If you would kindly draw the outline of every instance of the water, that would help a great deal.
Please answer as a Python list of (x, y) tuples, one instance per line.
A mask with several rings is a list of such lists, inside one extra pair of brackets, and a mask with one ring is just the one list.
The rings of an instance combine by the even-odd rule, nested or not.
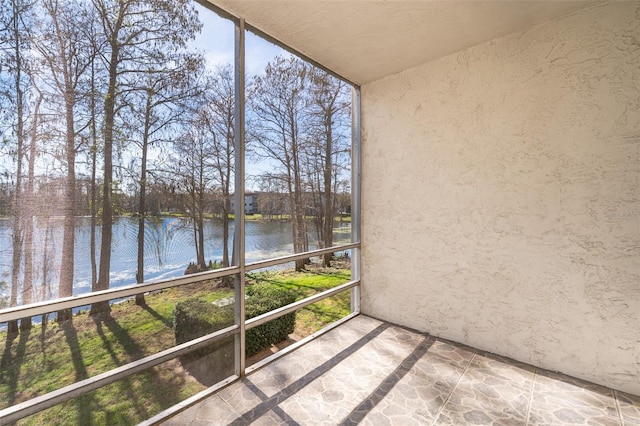
[[(144, 275), (145, 281), (165, 279), (182, 276), (188, 264), (196, 261), (194, 238), (191, 222), (184, 218), (150, 218), (145, 225), (145, 238)], [(37, 221), (34, 228), (34, 286), (36, 290), (35, 301), (48, 300), (56, 297), (60, 266), (63, 256), (61, 252), (63, 223), (62, 218), (50, 218), (47, 223)], [(245, 221), (245, 251), (246, 263), (291, 254), (293, 251), (290, 222), (273, 222)], [(138, 218), (121, 217), (114, 220), (113, 231), (110, 282), (112, 288), (136, 283)], [(90, 234), (91, 229), (90, 218), (79, 217), (76, 224), (75, 239), (74, 283), (73, 295), (88, 293), (91, 289)], [(11, 241), (11, 219), (0, 219), (0, 294), (6, 297), (11, 279), (12, 246)], [(205, 261), (221, 261), (223, 248), (222, 221), (208, 219), (205, 223)], [(350, 242), (350, 224), (346, 223), (336, 227), (334, 234), (334, 245), (344, 244)], [(99, 259), (100, 229), (98, 225), (96, 239), (96, 263)], [(231, 220), (229, 238), (229, 255), (231, 256), (234, 226)], [(314, 232), (310, 232), (310, 250), (318, 247)]]

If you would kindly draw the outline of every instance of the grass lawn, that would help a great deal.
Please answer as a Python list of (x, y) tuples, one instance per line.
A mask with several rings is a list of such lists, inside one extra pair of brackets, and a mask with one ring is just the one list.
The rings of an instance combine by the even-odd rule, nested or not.
[[(175, 303), (188, 298), (197, 297), (207, 301), (213, 301), (234, 295), (232, 289), (218, 288), (218, 281), (208, 281), (161, 291), (146, 296), (147, 307), (136, 306), (132, 300), (112, 305), (110, 314), (98, 321), (84, 313), (74, 316), (73, 321), (60, 325), (53, 322), (44, 325), (35, 324), (32, 329), (13, 337), (0, 332), (0, 408), (4, 408), (98, 374), (174, 346), (173, 316)], [(18, 424), (37, 425), (68, 424), (86, 425), (91, 424), (136, 424), (206, 388), (181, 367), (179, 360), (172, 360), (163, 364), (22, 420)], [(270, 283), (295, 292), (297, 300), (349, 281), (350, 277), (349, 269), (327, 268), (312, 268), (304, 272), (264, 272), (247, 275), (247, 285)], [(350, 307), (350, 295), (347, 291), (298, 311), (293, 340), (297, 340), (348, 314)]]
[[(290, 221), (291, 219), (290, 214), (281, 214), (264, 216), (259, 213), (254, 214), (245, 214), (245, 221)], [(351, 223), (351, 216), (346, 216), (337, 216), (333, 219), (335, 224), (344, 223)], [(305, 219), (310, 221), (314, 219), (314, 216), (305, 216)], [(234, 219), (235, 215), (233, 213), (229, 214), (229, 219)]]

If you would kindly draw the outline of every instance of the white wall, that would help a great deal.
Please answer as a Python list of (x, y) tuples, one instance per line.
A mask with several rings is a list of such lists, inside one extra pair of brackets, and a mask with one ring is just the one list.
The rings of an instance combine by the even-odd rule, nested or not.
[(540, 366), (640, 395), (640, 2), (619, 2), (585, 9), (517, 34), (513, 34), (368, 84), (362, 88), (363, 150), (363, 274), (363, 313)]

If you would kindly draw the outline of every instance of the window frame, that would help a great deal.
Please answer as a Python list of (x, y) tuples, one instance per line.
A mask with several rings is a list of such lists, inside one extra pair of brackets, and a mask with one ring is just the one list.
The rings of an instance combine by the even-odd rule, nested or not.
[[(231, 20), (234, 24), (235, 112), (234, 117), (237, 130), (235, 136), (235, 195), (234, 212), (236, 220), (234, 238), (234, 258), (231, 266), (172, 279), (148, 282), (0, 310), (0, 323), (88, 305), (95, 303), (131, 297), (137, 294), (161, 290), (216, 278), (235, 276), (235, 324), (226, 328), (165, 350), (100, 374), (4, 409), (0, 411), (0, 418), (10, 423), (85, 394), (185, 354), (195, 351), (223, 338), (235, 336), (235, 374), (200, 393), (144, 422), (150, 424), (183, 409), (210, 394), (332, 329), (360, 313), (361, 191), (361, 108), (360, 87), (256, 28), (246, 23), (243, 18), (234, 16), (204, 0), (195, 1), (222, 17)], [(245, 67), (245, 38), (247, 30), (271, 42), (348, 84), (352, 87), (351, 180), (351, 243), (249, 263), (245, 262), (245, 93), (246, 84)], [(259, 316), (245, 320), (245, 274), (250, 271), (344, 250), (351, 250), (351, 281)], [(245, 366), (245, 334), (247, 330), (317, 302), (345, 291), (351, 291), (351, 310), (348, 315), (306, 338), (249, 367)]]

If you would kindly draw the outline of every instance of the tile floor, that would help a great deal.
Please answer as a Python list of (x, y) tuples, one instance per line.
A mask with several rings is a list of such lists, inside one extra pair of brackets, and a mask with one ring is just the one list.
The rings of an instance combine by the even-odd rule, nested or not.
[(640, 397), (634, 396), (429, 336), (360, 315), (317, 339), (229, 386), (166, 421), (164, 425), (324, 425), (455, 425), (478, 424), (515, 425), (640, 425)]

